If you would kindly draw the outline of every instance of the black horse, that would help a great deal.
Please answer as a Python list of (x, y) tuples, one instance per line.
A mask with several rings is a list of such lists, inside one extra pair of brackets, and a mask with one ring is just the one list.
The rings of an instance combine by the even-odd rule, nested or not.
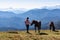
[(52, 28), (52, 31), (55, 31), (55, 27), (54, 22), (51, 22), (50, 25), (50, 31)]
[(40, 33), (41, 25), (41, 21), (37, 22), (39, 21), (33, 20), (31, 24), (32, 26), (34, 23), (35, 31), (36, 33), (36, 28), (38, 28), (38, 33)]

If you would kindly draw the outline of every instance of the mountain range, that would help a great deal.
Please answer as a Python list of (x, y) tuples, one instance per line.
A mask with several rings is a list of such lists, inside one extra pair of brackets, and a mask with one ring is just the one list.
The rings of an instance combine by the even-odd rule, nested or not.
[[(14, 14), (16, 13), (9, 11), (11, 12), (7, 11), (0, 11), (0, 29), (4, 30), (2, 29), (6, 30), (4, 29), (8, 30), (10, 28), (11, 29), (12, 27), (13, 31), (15, 29), (19, 30), (26, 29), (25, 26), (24, 19), (25, 21), (26, 17), (29, 17), (30, 19), (30, 21), (35, 20), (40, 20), (42, 23), (42, 29), (49, 29), (49, 23), (52, 21), (55, 23), (56, 29), (60, 29), (60, 9), (51, 9), (53, 10), (45, 9), (31, 9), (31, 10), (24, 12), (21, 14)], [(30, 26), (30, 29), (34, 29), (34, 27), (32, 26)], [(5, 27), (6, 27), (6, 28), (5, 29)]]

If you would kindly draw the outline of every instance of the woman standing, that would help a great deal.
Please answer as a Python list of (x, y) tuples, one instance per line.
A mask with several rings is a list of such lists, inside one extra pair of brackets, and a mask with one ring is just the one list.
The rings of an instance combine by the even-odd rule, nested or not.
[(27, 33), (29, 33), (29, 27), (30, 23), (29, 18), (28, 16), (25, 21), (25, 22)]

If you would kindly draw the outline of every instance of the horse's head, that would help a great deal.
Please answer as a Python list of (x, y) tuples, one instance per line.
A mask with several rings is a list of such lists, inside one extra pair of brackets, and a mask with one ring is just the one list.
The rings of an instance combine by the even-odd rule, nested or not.
[(36, 21), (34, 19), (31, 24), (31, 25), (35, 24)]
[(52, 22), (51, 21), (50, 26), (54, 26), (54, 22)]

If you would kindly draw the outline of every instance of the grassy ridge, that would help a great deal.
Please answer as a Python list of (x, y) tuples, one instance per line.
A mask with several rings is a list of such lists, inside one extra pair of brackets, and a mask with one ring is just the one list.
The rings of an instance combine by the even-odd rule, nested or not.
[(0, 32), (0, 40), (60, 40), (60, 34), (60, 30), (58, 30), (59, 32), (55, 32), (48, 30), (41, 30), (41, 33), (39, 35), (37, 31), (36, 34), (34, 30), (30, 30), (29, 33), (30, 31), (29, 35), (28, 33), (25, 32), (27, 31), (14, 31), (4, 32)]

